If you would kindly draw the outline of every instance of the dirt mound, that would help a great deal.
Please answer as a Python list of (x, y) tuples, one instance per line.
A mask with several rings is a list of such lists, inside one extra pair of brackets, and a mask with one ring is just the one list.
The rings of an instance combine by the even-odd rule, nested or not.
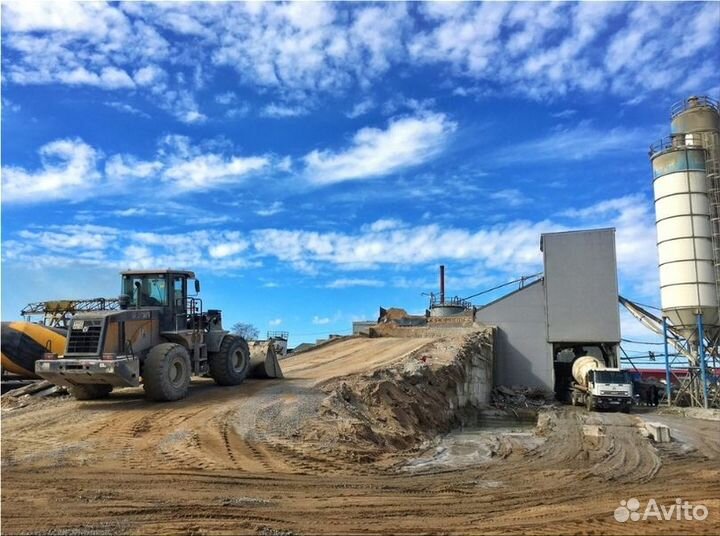
[(492, 363), (491, 331), (487, 330), (462, 337), (450, 337), (436, 340), (431, 344), (412, 353), (394, 366), (369, 373), (332, 381), (322, 387), (329, 395), (323, 400), (319, 417), (309, 423), (303, 434), (306, 440), (334, 444), (351, 458), (361, 457), (366, 460), (376, 460), (381, 456), (412, 448), (440, 433), (445, 433), (462, 423), (480, 403), (467, 394), (475, 360)]

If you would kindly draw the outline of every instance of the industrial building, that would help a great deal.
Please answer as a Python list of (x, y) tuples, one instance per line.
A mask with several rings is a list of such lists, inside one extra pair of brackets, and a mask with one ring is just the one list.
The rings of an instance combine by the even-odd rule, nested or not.
[(522, 385), (564, 393), (569, 382), (572, 362), (576, 356), (590, 354), (602, 358), (608, 366), (617, 366), (617, 350), (620, 340), (620, 322), (617, 298), (618, 292), (614, 228), (542, 234), (540, 241), (544, 262), (544, 277), (476, 310), (475, 322), (496, 326), (494, 383), (498, 385)]

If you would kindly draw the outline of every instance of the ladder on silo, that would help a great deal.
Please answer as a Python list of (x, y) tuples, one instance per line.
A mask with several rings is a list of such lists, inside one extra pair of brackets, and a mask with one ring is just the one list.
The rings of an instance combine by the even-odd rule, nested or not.
[(720, 154), (718, 154), (720, 145), (720, 134), (716, 131), (706, 131), (701, 133), (701, 141), (702, 145), (705, 150), (705, 159), (706, 173), (710, 205), (710, 211), (712, 230), (712, 241), (714, 272), (716, 288), (716, 294), (719, 306), (719, 317), (720, 315)]

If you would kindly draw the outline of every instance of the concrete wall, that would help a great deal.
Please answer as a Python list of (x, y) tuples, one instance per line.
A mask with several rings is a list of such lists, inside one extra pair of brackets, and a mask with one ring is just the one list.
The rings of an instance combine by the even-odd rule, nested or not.
[(542, 281), (538, 281), (485, 306), (477, 311), (475, 321), (498, 327), (494, 341), (495, 350), (494, 383), (498, 385), (523, 385), (552, 391), (554, 387), (552, 346), (546, 342), (546, 332), (545, 295)]
[(541, 239), (544, 256), (545, 288), (548, 317), (547, 340), (551, 342), (574, 342), (579, 341), (620, 342), (620, 334), (617, 273), (614, 229), (593, 230), (543, 234)]

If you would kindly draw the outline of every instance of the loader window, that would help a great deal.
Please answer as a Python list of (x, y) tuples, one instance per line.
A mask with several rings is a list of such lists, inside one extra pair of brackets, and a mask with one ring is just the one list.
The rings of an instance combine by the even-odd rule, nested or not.
[(174, 280), (173, 291), (173, 297), (176, 309), (185, 310), (185, 279), (177, 276)]
[(168, 302), (168, 295), (166, 285), (166, 279), (161, 276), (125, 276), (123, 279), (123, 293), (130, 296), (130, 306), (134, 307), (138, 305), (143, 306), (166, 306)]

